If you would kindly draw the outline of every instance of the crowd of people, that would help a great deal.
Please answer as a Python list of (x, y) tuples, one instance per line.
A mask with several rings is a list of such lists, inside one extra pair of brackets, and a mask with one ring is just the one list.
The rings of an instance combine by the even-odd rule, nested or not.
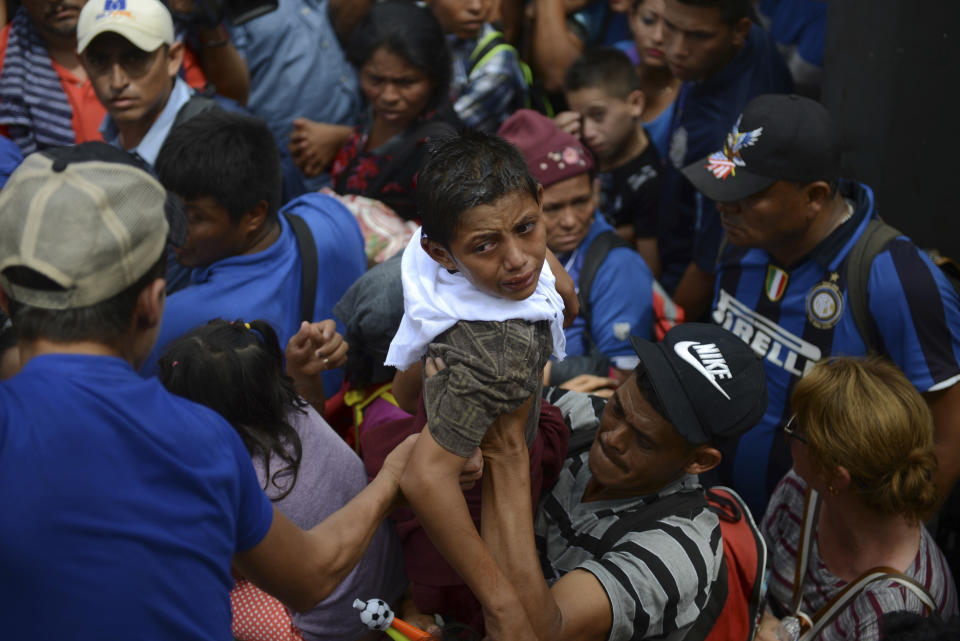
[[(354, 600), (380, 599), (427, 638), (555, 641), (724, 638), (733, 641), (949, 639), (960, 635), (956, 572), (960, 565), (949, 496), (960, 475), (960, 287), (904, 234), (881, 221), (872, 188), (841, 175), (842, 132), (818, 98), (826, 17), (823, 0), (282, 0), (261, 6), (194, 0), (25, 0), (5, 3), (0, 41), (0, 565), (0, 611), (5, 637), (374, 641), (387, 628), (362, 622)], [(760, 578), (741, 590), (730, 521), (754, 528)], [(726, 486), (736, 518), (719, 509), (714, 486)]]

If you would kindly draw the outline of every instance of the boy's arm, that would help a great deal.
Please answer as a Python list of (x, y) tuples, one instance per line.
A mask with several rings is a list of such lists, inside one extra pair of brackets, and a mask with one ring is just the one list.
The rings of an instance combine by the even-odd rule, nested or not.
[(551, 589), (544, 580), (535, 543), (530, 488), (529, 457), (523, 435), (523, 417), (512, 414), (501, 417), (490, 429), (482, 444), (485, 469), (483, 478), (482, 513), (483, 538), (493, 556), (517, 591), (537, 638), (543, 641), (604, 641), (609, 635), (612, 624), (611, 604), (606, 592), (597, 578), (587, 571), (575, 570), (563, 576)]
[(422, 390), (422, 363), (418, 360), (406, 370), (397, 370), (394, 377), (391, 391), (401, 409), (413, 415), (417, 413), (420, 394)]
[(564, 328), (570, 327), (579, 312), (579, 300), (577, 296), (576, 286), (572, 278), (551, 250), (547, 249), (545, 259), (548, 263), (555, 277), (556, 281), (555, 288), (563, 300), (564, 304)]
[[(483, 606), (488, 636), (491, 640), (506, 639), (535, 639), (517, 594), (487, 549), (472, 521), (457, 481), (465, 459), (444, 449), (431, 435), (428, 424), (424, 429), (416, 443), (409, 462), (401, 478), (401, 488), (425, 530), (439, 551), (464, 580)], [(522, 464), (529, 467), (529, 460)]]

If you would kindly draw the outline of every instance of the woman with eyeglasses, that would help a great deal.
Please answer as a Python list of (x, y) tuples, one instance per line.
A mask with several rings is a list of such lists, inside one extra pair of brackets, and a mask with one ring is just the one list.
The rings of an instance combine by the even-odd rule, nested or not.
[(761, 623), (759, 638), (765, 641), (879, 639), (881, 615), (891, 611), (935, 612), (947, 618), (958, 611), (956, 587), (944, 557), (922, 522), (937, 506), (932, 417), (922, 397), (894, 365), (882, 359), (835, 358), (821, 363), (796, 384), (791, 401), (795, 413), (785, 428), (795, 465), (776, 488), (761, 524), (768, 547), (768, 608)]

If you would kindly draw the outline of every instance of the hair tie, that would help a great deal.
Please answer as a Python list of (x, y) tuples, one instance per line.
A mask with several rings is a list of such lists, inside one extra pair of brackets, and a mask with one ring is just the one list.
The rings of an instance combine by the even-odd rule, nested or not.
[(259, 343), (263, 345), (267, 344), (265, 339), (262, 333), (256, 328), (252, 328), (249, 322), (244, 322), (243, 325), (247, 330), (254, 334)]

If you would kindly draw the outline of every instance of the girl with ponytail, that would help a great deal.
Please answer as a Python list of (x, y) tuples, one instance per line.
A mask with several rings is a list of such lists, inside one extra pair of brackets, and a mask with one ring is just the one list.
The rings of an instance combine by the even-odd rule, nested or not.
[[(908, 611), (929, 614), (932, 609), (947, 618), (958, 613), (956, 587), (944, 557), (922, 522), (932, 515), (938, 501), (933, 480), (937, 469), (933, 446), (933, 421), (927, 404), (896, 366), (880, 358), (859, 359), (840, 357), (821, 362), (796, 384), (790, 401), (793, 412), (784, 429), (794, 464), (773, 495), (762, 523), (769, 554), (768, 611), (760, 627), (760, 640), (790, 639), (779, 619), (788, 616), (814, 623), (798, 637), (804, 640), (879, 639), (879, 620), (885, 612)], [(866, 576), (875, 570), (876, 578)]]
[[(310, 529), (345, 504), (365, 487), (368, 478), (361, 460), (297, 391), (309, 390), (309, 365), (299, 368), (298, 385), (284, 373), (283, 358), (275, 331), (265, 320), (228, 322), (218, 318), (170, 343), (159, 363), (159, 378), (169, 391), (216, 410), (235, 428), (246, 446), (266, 494), (275, 502), (276, 508), (303, 529)], [(351, 605), (357, 595), (374, 595), (391, 600), (397, 599), (406, 583), (399, 546), (391, 521), (382, 522), (361, 561), (329, 597), (308, 612), (290, 616), (280, 603), (239, 576), (231, 594), (234, 638), (244, 641), (269, 637), (275, 641), (360, 639), (369, 634)], [(297, 360), (288, 344), (286, 361), (291, 368)]]

